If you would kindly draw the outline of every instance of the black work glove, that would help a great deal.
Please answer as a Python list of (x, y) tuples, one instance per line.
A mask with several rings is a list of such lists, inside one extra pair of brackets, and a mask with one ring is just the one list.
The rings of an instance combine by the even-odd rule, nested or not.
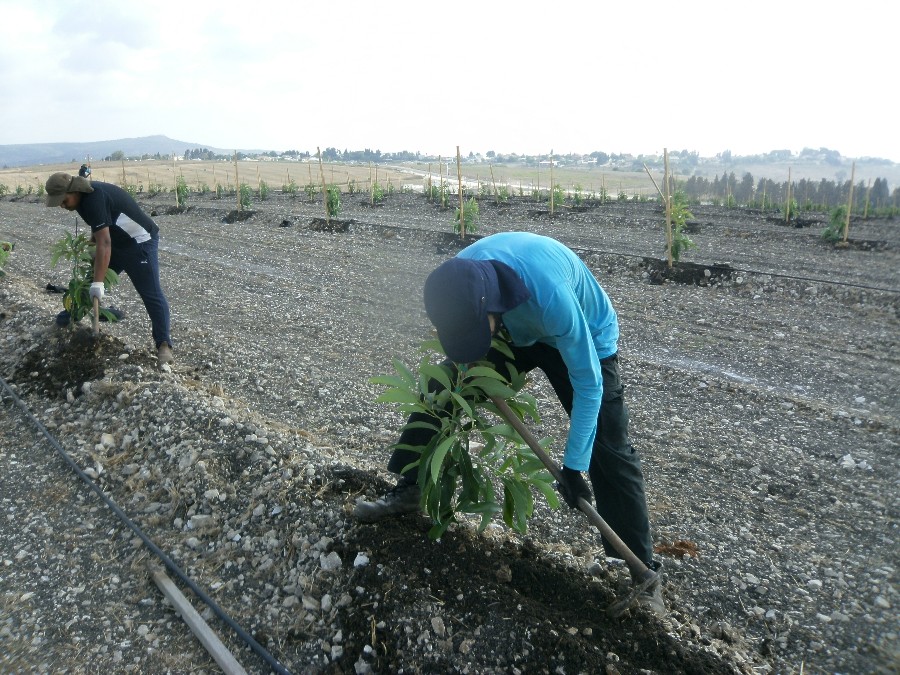
[(560, 479), (557, 484), (557, 488), (567, 505), (571, 508), (579, 508), (578, 502), (579, 498), (584, 498), (590, 503), (592, 496), (591, 492), (580, 471), (573, 470), (563, 466), (561, 470), (561, 474)]

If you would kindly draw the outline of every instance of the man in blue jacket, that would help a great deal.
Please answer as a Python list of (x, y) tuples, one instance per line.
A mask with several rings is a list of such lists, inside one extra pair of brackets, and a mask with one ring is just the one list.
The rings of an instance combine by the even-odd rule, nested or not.
[[(170, 312), (168, 303), (160, 285), (158, 256), (159, 228), (126, 191), (116, 185), (59, 172), (52, 175), (46, 182), (47, 206), (75, 210), (92, 230), (92, 239), (96, 245), (90, 296), (102, 300), (104, 295), (104, 279), (108, 268), (119, 274), (127, 273), (144, 304), (150, 319), (159, 364), (163, 365), (174, 360), (170, 335)], [(68, 316), (62, 318), (68, 324)]]
[[(492, 235), (477, 241), (434, 270), (425, 281), (424, 298), (426, 310), (449, 361), (462, 364), (485, 359), (505, 374), (507, 357), (491, 347), (491, 338), (502, 327), (508, 332), (516, 369), (523, 373), (538, 367), (544, 372), (570, 418), (559, 489), (568, 506), (576, 509), (579, 497), (591, 500), (591, 492), (581, 473), (586, 471), (591, 481), (599, 514), (642, 561), (654, 570), (660, 566), (654, 559), (640, 460), (628, 437), (628, 413), (617, 361), (618, 319), (609, 299), (588, 268), (575, 253), (554, 239), (529, 233), (513, 232)], [(354, 512), (359, 521), (370, 522), (419, 509), (420, 491), (416, 481), (416, 468), (400, 476), (397, 486), (376, 502), (359, 501)], [(434, 431), (414, 427), (403, 432), (397, 445), (425, 446)], [(419, 457), (414, 451), (395, 449), (387, 468), (397, 474)], [(665, 612), (659, 583), (640, 599), (658, 615)], [(608, 556), (618, 555), (606, 540), (602, 541)]]

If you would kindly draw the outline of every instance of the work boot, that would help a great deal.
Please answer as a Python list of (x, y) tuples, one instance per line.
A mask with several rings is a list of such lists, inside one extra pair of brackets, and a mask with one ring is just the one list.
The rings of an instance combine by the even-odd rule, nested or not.
[(71, 317), (70, 312), (66, 310), (62, 310), (56, 317), (55, 321), (57, 326), (61, 327), (65, 327), (69, 325), (71, 321)]
[(174, 362), (174, 356), (171, 347), (166, 342), (160, 344), (157, 351), (158, 364), (160, 366)]
[(420, 501), (421, 493), (418, 484), (401, 479), (395, 487), (390, 490), (387, 494), (373, 502), (365, 501), (358, 501), (354, 509), (354, 517), (361, 522), (368, 523), (377, 522), (387, 517), (417, 512), (420, 508)]
[(665, 616), (667, 612), (662, 593), (662, 580), (660, 577), (654, 584), (640, 593), (637, 598), (637, 603), (661, 618)]
[(660, 617), (666, 616), (666, 608), (663, 597), (662, 590), (663, 583), (662, 566), (660, 562), (656, 560), (651, 560), (647, 565), (648, 568), (657, 574), (657, 578), (656, 583), (641, 592), (638, 596), (637, 603)]

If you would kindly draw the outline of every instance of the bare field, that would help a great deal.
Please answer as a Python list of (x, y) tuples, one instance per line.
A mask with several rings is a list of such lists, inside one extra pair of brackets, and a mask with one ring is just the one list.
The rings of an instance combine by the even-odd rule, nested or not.
[[(642, 455), (656, 551), (664, 564), (666, 619), (635, 610), (614, 621), (603, 610), (628, 591), (627, 571), (602, 555), (596, 532), (573, 512), (538, 503), (526, 537), (513, 534), (498, 521), (479, 534), (466, 518), (437, 542), (427, 539), (428, 520), (415, 514), (370, 526), (349, 517), (355, 498), (379, 496), (391, 483), (384, 466), (402, 419), (390, 405), (373, 403), (379, 391), (370, 378), (390, 372), (393, 358), (414, 366), (421, 342), (432, 335), (421, 301), (424, 277), (465, 243), (450, 234), (454, 213), (413, 194), (395, 194), (375, 208), (362, 196), (342, 200), (341, 227), (321, 228), (321, 203), (302, 194), (255, 203), (249, 219), (234, 224), (226, 200), (196, 199), (177, 209), (172, 194), (138, 199), (160, 224), (162, 280), (172, 307), (176, 362), (168, 371), (155, 368), (146, 315), (127, 278), (108, 297), (127, 319), (103, 328), (103, 338), (91, 352), (77, 351), (79, 331), (57, 330), (52, 321), (62, 302), (45, 285), (65, 283), (66, 270), (49, 268), (49, 249), (72, 225), (72, 215), (32, 197), (0, 199), (0, 238), (17, 244), (0, 285), (0, 373), (97, 482), (216, 600), (294, 673), (685, 674), (779, 675), (898, 672), (898, 633), (900, 381), (900, 235), (891, 219), (854, 220), (851, 247), (824, 244), (818, 226), (786, 227), (777, 215), (744, 209), (698, 208), (689, 261), (700, 273), (687, 281), (658, 274), (664, 219), (657, 203), (594, 203), (549, 217), (545, 204), (515, 197), (502, 207), (482, 199), (480, 235), (518, 229), (553, 236), (576, 250), (607, 290), (621, 319), (620, 351), (635, 447)], [(0, 520), (0, 634), (11, 648), (0, 652), (0, 670), (46, 671), (177, 672), (215, 669), (144, 573), (145, 550), (92, 499), (58, 490), (72, 475), (12, 405), (3, 405), (0, 488), (8, 518)], [(564, 439), (567, 421), (546, 379), (536, 372), (529, 386), (543, 414), (536, 435)], [(255, 673), (270, 670), (217, 621), (227, 646)], [(54, 504), (41, 503), (33, 494), (54, 494)]]

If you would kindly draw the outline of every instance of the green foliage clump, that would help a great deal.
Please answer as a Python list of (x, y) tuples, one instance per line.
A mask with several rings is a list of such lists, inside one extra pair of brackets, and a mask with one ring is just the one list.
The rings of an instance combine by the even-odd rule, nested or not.
[(572, 197), (573, 205), (577, 206), (581, 206), (584, 201), (584, 192), (583, 188), (580, 184), (576, 184), (573, 188), (573, 192)]
[(252, 201), (252, 189), (247, 183), (241, 183), (239, 187), (239, 203), (242, 208), (246, 209), (250, 208)]
[(843, 232), (846, 219), (847, 211), (846, 205), (841, 205), (832, 210), (829, 220), (829, 224), (822, 233), (822, 238), (829, 242), (834, 243), (843, 240)]
[(609, 199), (609, 195), (608, 191), (605, 187), (601, 187), (601, 188), (598, 194), (599, 200), (601, 204), (605, 204)]
[(269, 190), (268, 184), (264, 181), (260, 179), (258, 186), (258, 196), (260, 201), (264, 201), (268, 198)]
[(373, 203), (382, 203), (385, 198), (385, 193), (384, 189), (382, 185), (376, 181), (372, 186), (372, 193), (371, 197)]
[(672, 246), (671, 255), (674, 262), (679, 261), (681, 253), (691, 247), (696, 247), (695, 243), (683, 233), (683, 229), (688, 219), (694, 217), (688, 207), (687, 195), (682, 191), (676, 191), (672, 198), (671, 216), (672, 222)]
[[(465, 225), (465, 232), (468, 234), (473, 234), (477, 232), (477, 226), (479, 218), (479, 207), (478, 203), (474, 197), (464, 201), (463, 217)], [(460, 213), (460, 209), (457, 208), (455, 214), (455, 221), (454, 230), (457, 234), (461, 234)]]
[[(93, 281), (93, 255), (95, 246), (83, 232), (76, 237), (67, 232), (64, 238), (55, 244), (51, 252), (51, 266), (55, 267), (61, 259), (72, 261), (72, 276), (63, 297), (63, 305), (70, 315), (70, 322), (75, 323), (92, 312), (93, 303), (89, 293), (90, 286)], [(104, 282), (106, 292), (118, 282), (118, 274), (111, 269), (107, 269)], [(117, 317), (106, 308), (100, 307), (100, 313), (110, 322), (116, 321)]]
[(9, 258), (14, 247), (12, 243), (3, 241), (0, 241), (0, 279), (5, 275), (4, 267)]
[(357, 182), (354, 178), (350, 178), (348, 181), (347, 191), (349, 195), (353, 195), (359, 192), (360, 190), (359, 186)]
[(552, 203), (556, 206), (560, 206), (564, 205), (566, 200), (567, 196), (566, 192), (561, 185), (557, 183), (553, 186), (552, 193)]
[(304, 191), (307, 198), (311, 200), (315, 198), (318, 193), (319, 193), (320, 189), (318, 185), (311, 181), (304, 186)]
[(10, 191), (9, 187), (5, 184), (0, 183), (0, 197), (6, 196), (6, 195), (10, 193)]
[(341, 193), (340, 188), (336, 185), (332, 184), (332, 185), (327, 186), (325, 197), (325, 204), (326, 212), (329, 218), (337, 217), (341, 209)]
[(182, 174), (176, 177), (176, 194), (178, 205), (184, 205), (188, 198), (190, 191), (187, 183)]
[(287, 183), (282, 185), (282, 193), (288, 195), (293, 196), (297, 194), (299, 190), (297, 183), (292, 179)]
[[(417, 414), (419, 421), (409, 422), (409, 427), (432, 429), (436, 432), (427, 446), (395, 446), (419, 454), (419, 458), (404, 470), (418, 468), (417, 480), (421, 491), (421, 506), (434, 523), (428, 535), (433, 539), (439, 538), (453, 522), (458, 522), (458, 514), (471, 514), (480, 518), (479, 530), (484, 530), (495, 514), (501, 514), (504, 522), (517, 532), (525, 533), (534, 509), (533, 489), (542, 494), (553, 509), (560, 505), (552, 485), (553, 477), (511, 425), (506, 422), (491, 400), (492, 396), (504, 400), (519, 418), (539, 422), (535, 399), (522, 391), (526, 377), (511, 367), (507, 378), (484, 361), (453, 369), (444, 364), (433, 364), (426, 353), (415, 372), (395, 359), (394, 364), (396, 375), (375, 377), (370, 382), (386, 386), (377, 402), (396, 404), (403, 415)], [(437, 340), (422, 344), (423, 351), (442, 351)], [(501, 340), (494, 340), (494, 347), (511, 356), (508, 345)], [(549, 447), (549, 439), (541, 439), (541, 447)], [(441, 387), (435, 392), (434, 382)]]

